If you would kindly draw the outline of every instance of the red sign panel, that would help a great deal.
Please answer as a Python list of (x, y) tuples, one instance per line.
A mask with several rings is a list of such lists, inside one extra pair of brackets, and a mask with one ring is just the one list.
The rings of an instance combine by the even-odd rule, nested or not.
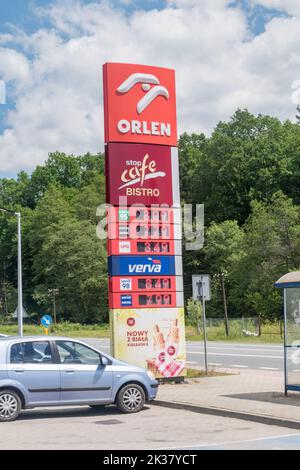
[(106, 151), (107, 193), (107, 202), (119, 207), (125, 204), (120, 201), (121, 196), (127, 197), (126, 204), (130, 206), (133, 204), (141, 204), (148, 206), (155, 204), (164, 204), (171, 206), (179, 203), (179, 197), (176, 184), (172, 185), (172, 174), (178, 165), (177, 152), (172, 152), (172, 148), (164, 146), (139, 144), (135, 145), (129, 144), (108, 144)]
[(152, 254), (181, 255), (182, 250), (181, 241), (179, 240), (142, 240), (144, 239), (136, 240), (122, 240), (108, 240), (108, 255), (117, 255), (122, 254), (127, 255)]
[(175, 84), (175, 72), (171, 69), (143, 65), (112, 63), (106, 63), (103, 67), (104, 101), (105, 127), (105, 142), (151, 143), (172, 146), (177, 146), (177, 130)]
[(183, 292), (141, 292), (139, 293), (111, 293), (109, 296), (109, 306), (111, 309), (130, 308), (146, 308), (165, 307), (170, 308), (179, 307), (183, 307)]
[(166, 292), (183, 291), (183, 278), (180, 276), (166, 276), (162, 277), (140, 276), (141, 277), (135, 276), (123, 277), (119, 276), (109, 277), (109, 288), (110, 292), (133, 292), (146, 291), (152, 292), (161, 291)]

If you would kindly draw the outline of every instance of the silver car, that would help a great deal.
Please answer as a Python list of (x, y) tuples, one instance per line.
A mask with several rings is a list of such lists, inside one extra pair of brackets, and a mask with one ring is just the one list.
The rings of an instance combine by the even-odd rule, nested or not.
[(132, 413), (140, 411), (145, 403), (156, 398), (158, 385), (152, 373), (141, 368), (117, 360), (78, 340), (64, 337), (42, 337), (12, 337), (0, 338), (0, 421), (13, 421), (18, 417), (22, 409), (47, 406), (70, 405), (88, 405), (96, 409), (108, 404), (116, 404), (123, 413)]

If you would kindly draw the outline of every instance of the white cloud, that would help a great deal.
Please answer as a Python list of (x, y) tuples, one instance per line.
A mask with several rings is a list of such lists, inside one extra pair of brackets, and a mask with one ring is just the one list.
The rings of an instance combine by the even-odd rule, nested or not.
[[(241, 10), (228, 7), (228, 0), (201, 0), (170, 0), (164, 10), (136, 11), (129, 16), (105, 2), (83, 5), (76, 1), (60, 2), (47, 11), (39, 9), (38, 14), (47, 16), (51, 23), (51, 28), (38, 30), (34, 35), (16, 31), (13, 35), (0, 36), (0, 78), (13, 81), (16, 105), (7, 116), (8, 127), (0, 137), (0, 172), (8, 172), (23, 169), (29, 170), (46, 159), (48, 152), (58, 150), (74, 154), (103, 150), (102, 84), (101, 67), (105, 61), (116, 61), (169, 66), (176, 69), (177, 79), (179, 131), (209, 132), (219, 120), (229, 118), (237, 107), (249, 107), (250, 111), (274, 114), (283, 119), (294, 117), (295, 107), (291, 100), (293, 80), (300, 79), (300, 48), (298, 37), (300, 23), (299, 18), (274, 19), (268, 23), (265, 34), (252, 38), (248, 30), (246, 20)], [(292, 8), (293, 0), (285, 2)]]

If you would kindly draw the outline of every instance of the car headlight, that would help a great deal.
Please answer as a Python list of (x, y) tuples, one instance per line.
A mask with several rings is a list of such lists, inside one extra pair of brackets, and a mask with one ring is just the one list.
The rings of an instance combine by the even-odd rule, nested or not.
[(147, 370), (146, 372), (149, 378), (154, 381), (156, 380), (155, 376), (151, 371)]

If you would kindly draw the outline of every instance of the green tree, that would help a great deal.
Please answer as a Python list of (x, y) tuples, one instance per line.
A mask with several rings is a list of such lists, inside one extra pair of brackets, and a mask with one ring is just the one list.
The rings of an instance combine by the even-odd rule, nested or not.
[(281, 293), (274, 289), (274, 282), (282, 275), (290, 271), (299, 269), (300, 263), (300, 214), (299, 207), (294, 205), (291, 199), (287, 198), (282, 192), (277, 192), (272, 198), (270, 203), (265, 203), (253, 201), (251, 214), (244, 227), (245, 233), (243, 248), (245, 255), (235, 267), (231, 277), (235, 280), (231, 290), (231, 300), (237, 305), (239, 309), (255, 315), (259, 314), (264, 320), (278, 318), (281, 311)]
[(42, 248), (39, 258), (38, 272), (36, 274), (38, 279), (43, 279), (42, 285), (38, 285), (35, 292), (36, 298), (40, 298), (42, 302), (50, 308), (51, 300), (42, 295), (50, 288), (54, 287), (59, 289), (58, 304), (58, 311), (63, 319), (86, 323), (90, 323), (108, 320), (107, 300), (106, 246), (96, 238), (94, 225), (86, 221), (78, 221), (70, 219), (50, 233)]
[(229, 335), (229, 328), (226, 289), (226, 285), (227, 283), (234, 265), (239, 262), (239, 261), (243, 255), (242, 247), (243, 237), (244, 236), (243, 232), (239, 227), (236, 221), (226, 221), (219, 224), (214, 223), (209, 227), (207, 231), (204, 251), (206, 261), (209, 267), (210, 272), (214, 277), (215, 281), (219, 284), (223, 305), (226, 334)]
[(188, 319), (191, 325), (195, 325), (197, 328), (197, 333), (200, 334), (201, 332), (201, 327), (200, 323), (202, 315), (202, 306), (201, 302), (197, 301), (195, 301), (191, 298), (189, 298), (187, 304), (187, 311)]
[(197, 191), (193, 184), (198, 184), (195, 174), (197, 170), (198, 162), (203, 158), (203, 154), (206, 150), (208, 141), (204, 134), (199, 135), (195, 134), (188, 135), (186, 132), (180, 136), (179, 143), (179, 156), (180, 178), (180, 182), (181, 200), (187, 203), (197, 203), (195, 199)]
[(276, 191), (288, 189), (289, 179), (293, 173), (293, 159), (287, 148), (286, 143), (290, 135), (294, 133), (294, 127), (291, 123), (283, 124), (277, 119), (269, 116), (254, 116), (246, 110), (238, 110), (228, 123), (222, 122), (218, 124), (209, 141), (207, 148), (202, 157), (198, 159), (194, 172), (194, 181), (190, 184), (197, 189), (195, 195), (196, 202), (206, 204), (206, 222), (217, 221), (236, 220), (242, 225), (250, 214), (251, 201), (254, 199), (268, 201)]

